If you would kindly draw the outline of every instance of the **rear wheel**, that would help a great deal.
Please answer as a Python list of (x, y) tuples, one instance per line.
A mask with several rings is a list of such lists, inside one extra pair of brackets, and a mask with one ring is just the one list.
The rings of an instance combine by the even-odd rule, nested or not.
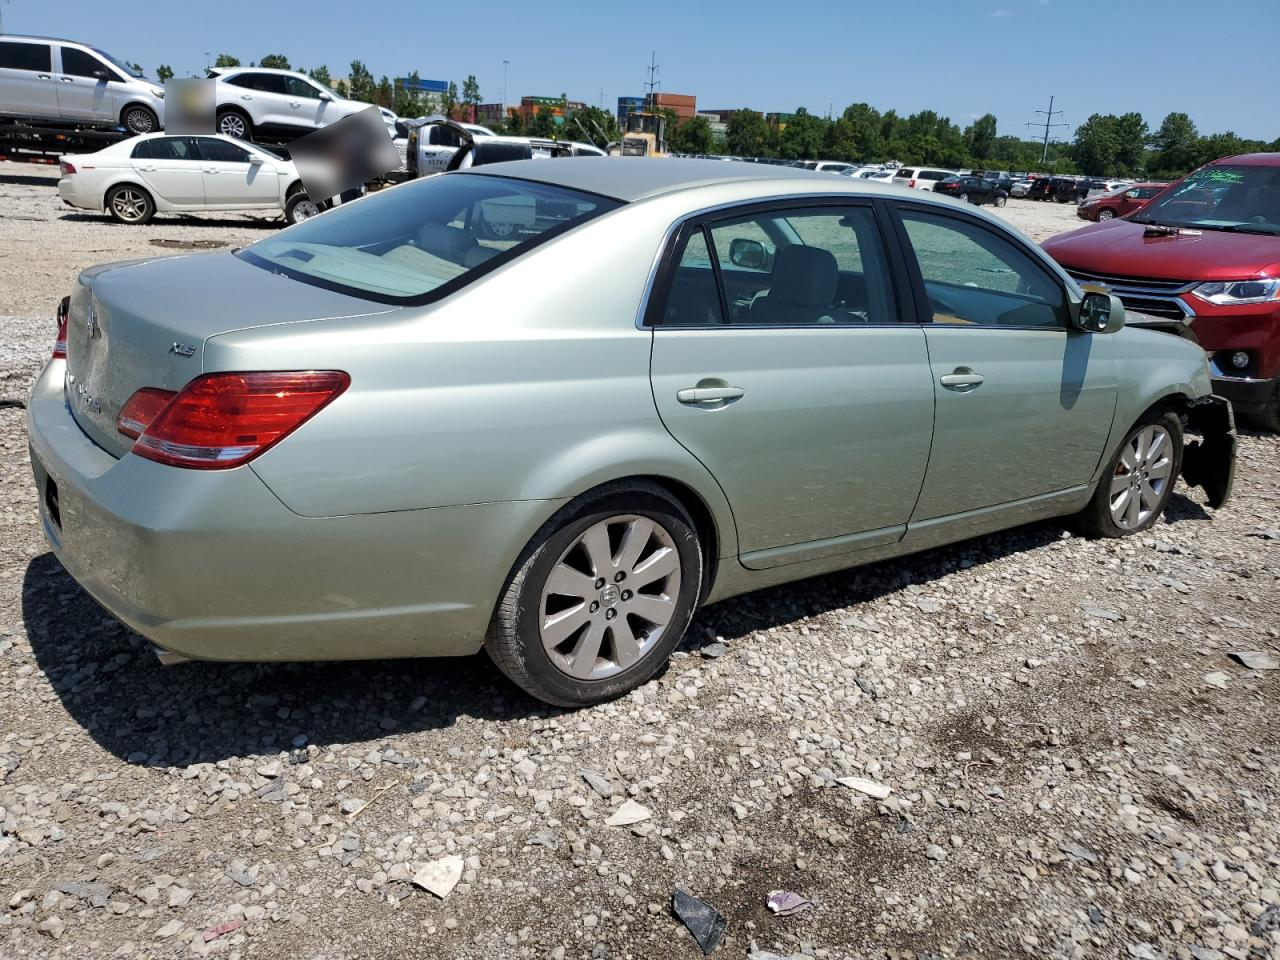
[(496, 608), (485, 647), (493, 661), (511, 680), (538, 699), (563, 707), (586, 706), (618, 697), (650, 679), (664, 664), (686, 630), (700, 594), (703, 558), (695, 526), (681, 504), (657, 485), (640, 481), (607, 485), (569, 505), (546, 523), (522, 554)]
[(286, 221), (289, 225), (293, 225), (316, 216), (323, 211), (319, 204), (309, 199), (305, 192), (296, 192), (288, 198), (284, 211)]
[(994, 200), (994, 204), (998, 207), (1002, 207), (1006, 205), (1008, 197), (1008, 195), (1003, 193), (996, 193)]
[(1103, 537), (1120, 537), (1144, 531), (1156, 523), (1166, 506), (1180, 472), (1183, 452), (1183, 437), (1180, 418), (1169, 412), (1151, 411), (1131, 429), (1108, 465), (1090, 502), (1079, 516), (1082, 526), (1091, 534)]
[(126, 107), (121, 116), (121, 124), (132, 134), (138, 135), (155, 132), (158, 128), (158, 118), (154, 111), (143, 105), (136, 104)]
[(962, 202), (969, 202), (969, 194), (963, 192), (958, 195), (958, 200)]
[(122, 223), (131, 224), (144, 224), (150, 220), (155, 212), (155, 205), (150, 195), (140, 187), (130, 184), (124, 184), (112, 188), (106, 195), (106, 208), (113, 218)]
[(1108, 221), (1114, 218), (1116, 214), (1113, 210), (1105, 208), (1099, 211), (1097, 219), (1100, 221)]
[(217, 132), (224, 135), (252, 142), (252, 125), (247, 115), (236, 109), (227, 109), (218, 113), (216, 121)]

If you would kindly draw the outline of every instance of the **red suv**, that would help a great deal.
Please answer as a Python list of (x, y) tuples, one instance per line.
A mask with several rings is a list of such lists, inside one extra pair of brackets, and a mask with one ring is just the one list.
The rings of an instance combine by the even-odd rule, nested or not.
[(1134, 214), (1086, 226), (1047, 240), (1043, 248), (1081, 283), (1103, 284), (1121, 298), (1129, 311), (1187, 325), (1208, 355), (1215, 391), (1267, 429), (1280, 432), (1280, 152), (1225, 157), (1196, 170), (1165, 189)]
[(1168, 185), (1163, 183), (1137, 183), (1086, 199), (1077, 207), (1077, 216), (1083, 219), (1093, 221), (1104, 221), (1128, 214), (1140, 208)]

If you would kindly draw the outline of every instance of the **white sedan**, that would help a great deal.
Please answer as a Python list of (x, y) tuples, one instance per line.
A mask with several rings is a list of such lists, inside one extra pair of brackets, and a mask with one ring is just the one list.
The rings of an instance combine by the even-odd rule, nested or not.
[(60, 156), (59, 194), (66, 205), (108, 213), (121, 223), (145, 224), (158, 212), (221, 211), (273, 209), (283, 211), (289, 224), (316, 214), (317, 206), (308, 200), (294, 164), (244, 141), (221, 135), (182, 135), (152, 134), (125, 139), (95, 153)]

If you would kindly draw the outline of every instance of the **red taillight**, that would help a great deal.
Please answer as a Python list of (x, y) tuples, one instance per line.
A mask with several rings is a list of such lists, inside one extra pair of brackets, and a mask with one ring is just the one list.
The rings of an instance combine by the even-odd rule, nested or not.
[(67, 339), (69, 308), (69, 297), (64, 297), (59, 303), (56, 314), (58, 329), (52, 355), (52, 359), (65, 359), (67, 355)]
[(157, 388), (142, 388), (133, 394), (126, 403), (118, 416), (116, 424), (118, 432), (133, 439), (137, 438), (176, 395), (173, 391), (162, 390)]
[(909, 182), (909, 187), (913, 189), (916, 185), (916, 180), (912, 178)]
[[(216, 373), (197, 377), (156, 412), (135, 441), (131, 452), (160, 463), (195, 469), (224, 469), (241, 465), (253, 459), (303, 424), (348, 388), (350, 377), (342, 371), (294, 371), (280, 372)], [(138, 397), (136, 393), (125, 409)]]
[(71, 175), (76, 173), (76, 167), (70, 162), (64, 160), (60, 162), (60, 174), (63, 176)]

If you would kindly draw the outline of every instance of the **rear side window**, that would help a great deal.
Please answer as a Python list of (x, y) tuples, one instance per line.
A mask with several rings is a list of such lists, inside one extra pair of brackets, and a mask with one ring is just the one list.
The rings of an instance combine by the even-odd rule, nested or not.
[(284, 77), (279, 75), (250, 73), (237, 75), (228, 79), (227, 82), (241, 87), (262, 92), (284, 94), (285, 90)]
[(895, 175), (895, 178), (911, 179), (916, 177), (916, 173), (914, 169), (902, 168), (904, 169), (899, 169)]
[(44, 72), (51, 71), (51, 47), (47, 44), (0, 41), (0, 68)]
[(724, 319), (715, 272), (704, 228), (699, 227), (685, 236), (667, 292), (667, 297), (660, 323), (664, 326), (704, 326), (724, 323)]
[(136, 143), (131, 155), (133, 159), (176, 160), (193, 162), (197, 160), (191, 139), (186, 137), (156, 137)]
[(919, 177), (921, 179), (939, 181), (954, 175), (944, 171), (922, 171)]
[(385, 303), (422, 304), (445, 297), (498, 266), (528, 252), (542, 242), (621, 205), (620, 201), (550, 185), (483, 174), (449, 174), (420, 180), (391, 191), (378, 192), (354, 204), (344, 205), (262, 240), (237, 254), (252, 264), (310, 284)]

